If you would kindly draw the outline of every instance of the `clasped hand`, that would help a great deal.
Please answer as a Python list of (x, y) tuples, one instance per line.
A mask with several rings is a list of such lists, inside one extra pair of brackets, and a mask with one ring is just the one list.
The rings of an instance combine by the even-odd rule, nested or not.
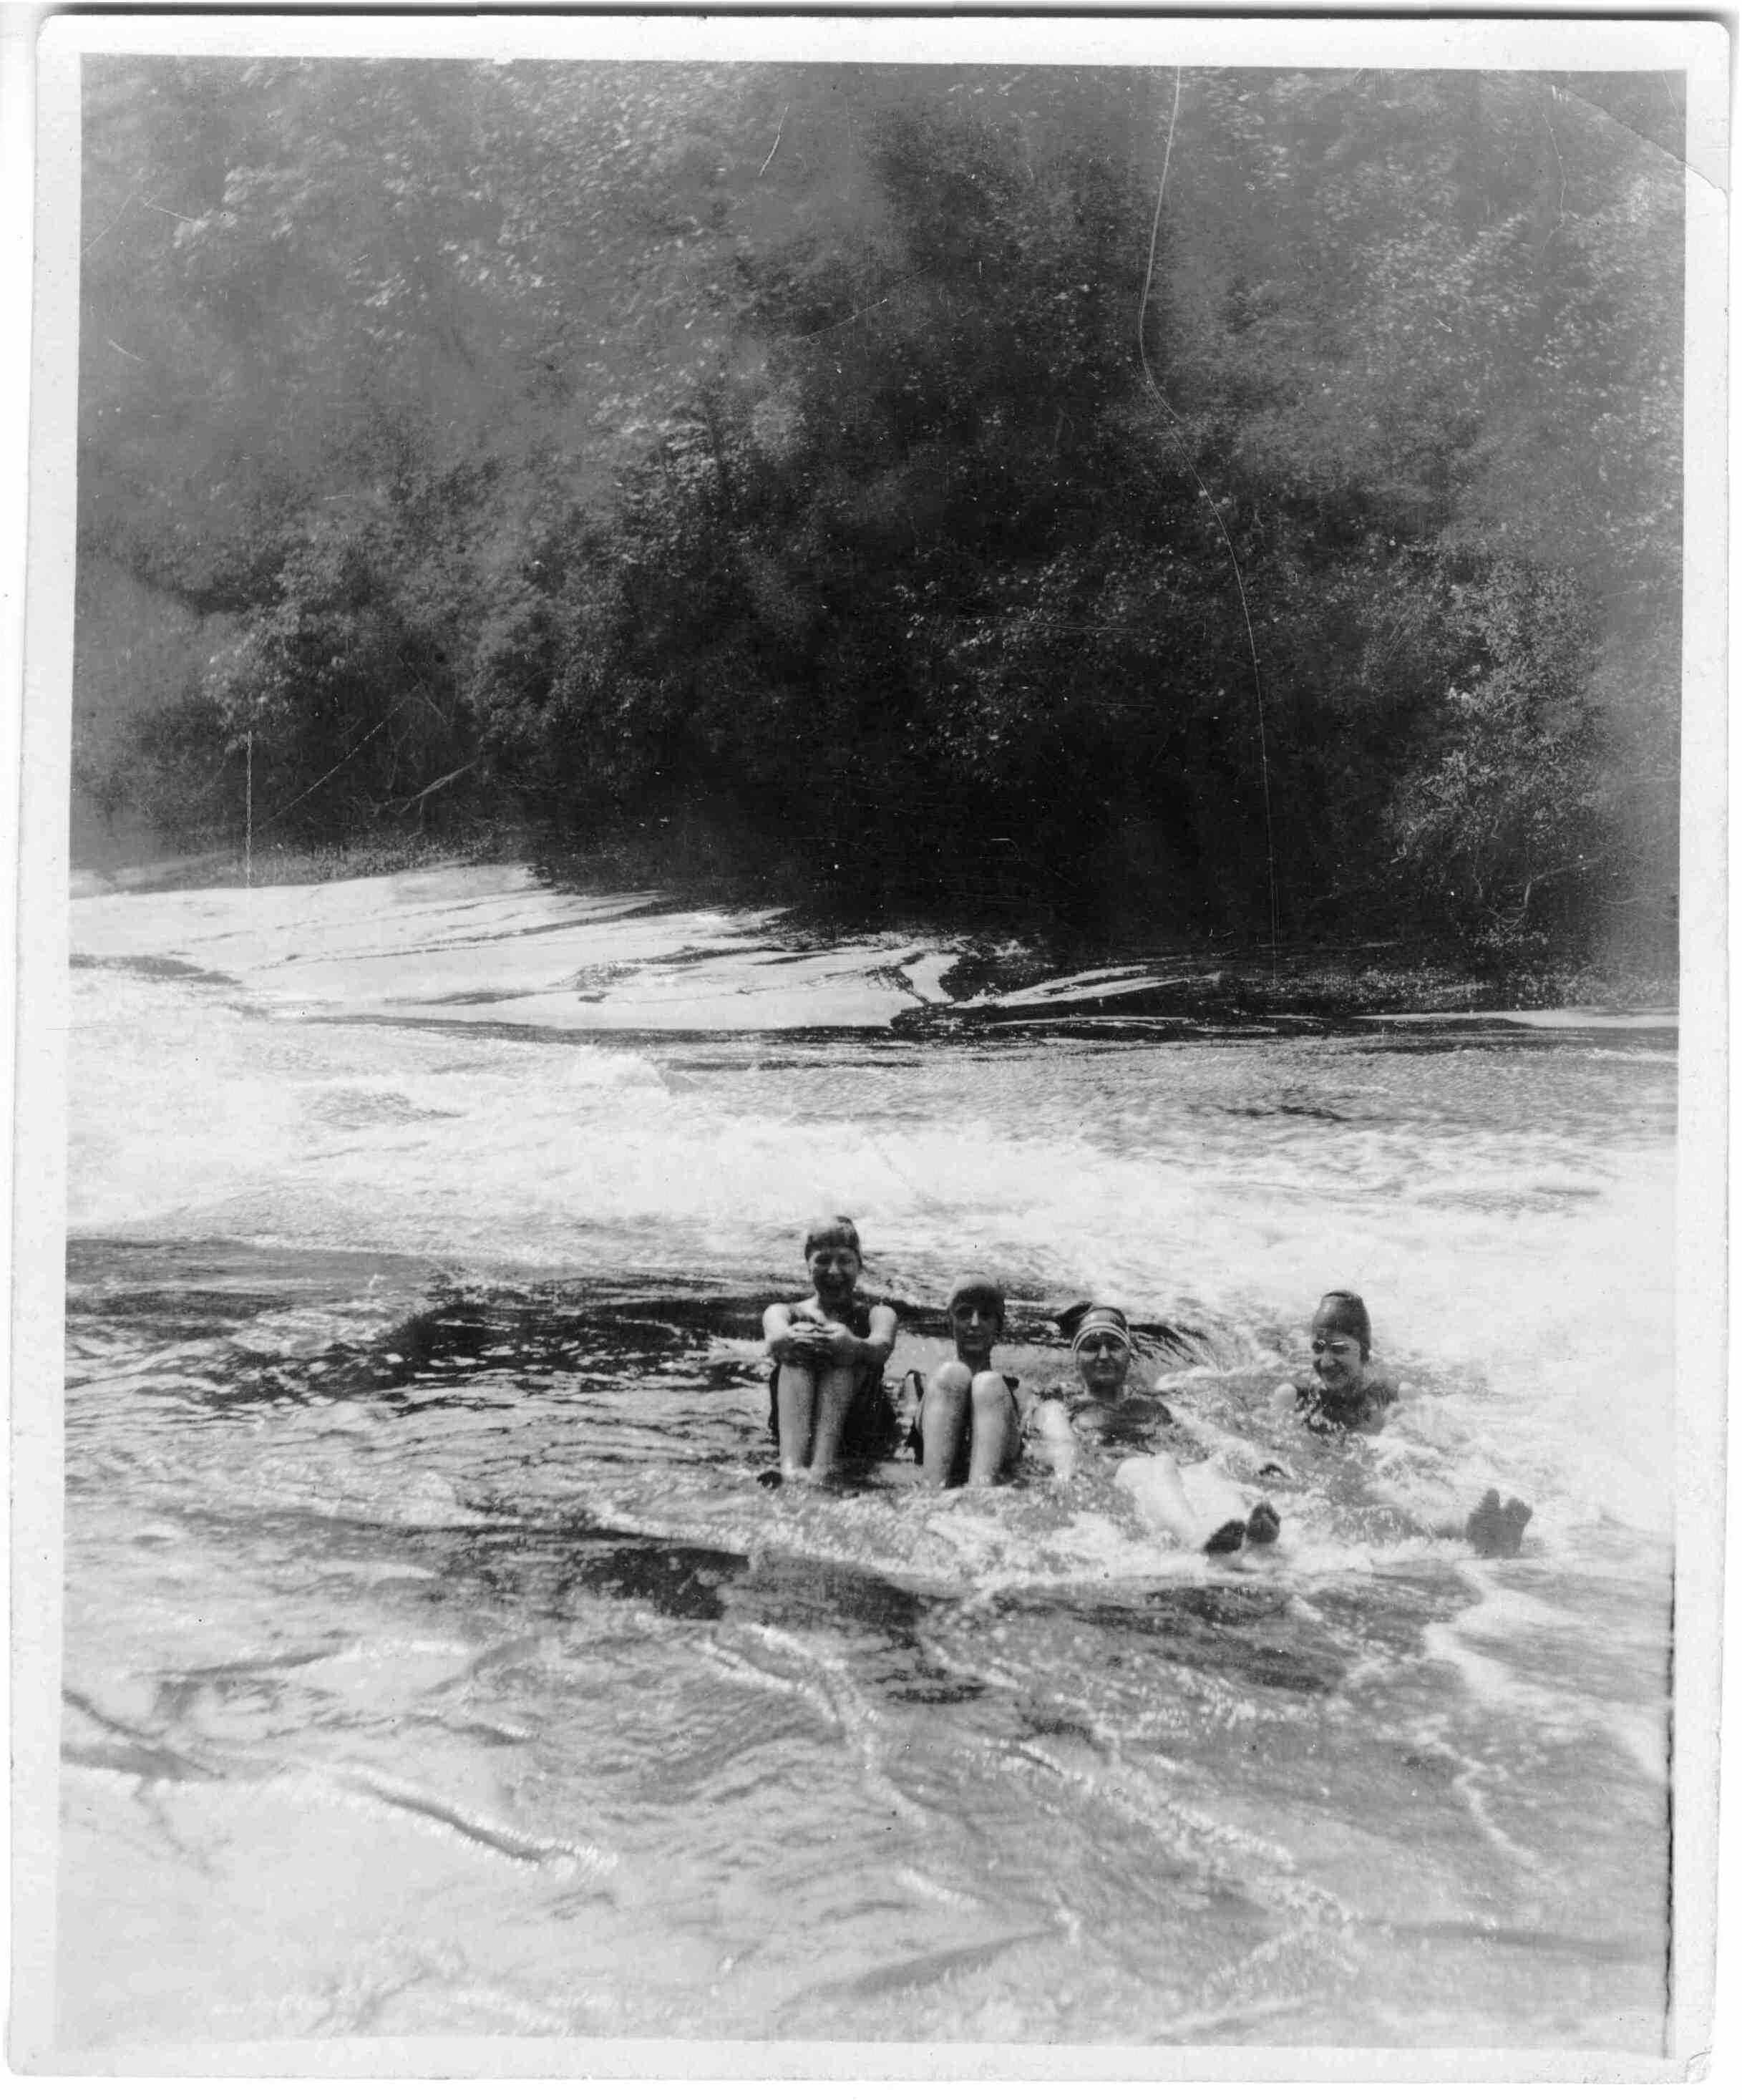
[(770, 1352), (778, 1361), (809, 1365), (821, 1367), (840, 1365), (852, 1361), (858, 1343), (850, 1330), (840, 1321), (821, 1320), (813, 1316), (802, 1318), (796, 1317), (789, 1330), (770, 1345)]

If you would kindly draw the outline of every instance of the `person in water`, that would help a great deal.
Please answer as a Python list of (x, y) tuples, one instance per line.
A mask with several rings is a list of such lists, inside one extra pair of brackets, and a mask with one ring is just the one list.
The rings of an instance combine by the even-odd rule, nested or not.
[[(1275, 1403), (1295, 1410), (1307, 1427), (1321, 1434), (1377, 1432), (1383, 1429), (1401, 1396), (1398, 1381), (1373, 1361), (1371, 1321), (1362, 1298), (1351, 1290), (1335, 1290), (1325, 1294), (1315, 1312), (1312, 1326), (1312, 1368), (1285, 1381), (1272, 1394)], [(1521, 1549), (1523, 1534), (1534, 1511), (1516, 1497), (1502, 1502), (1497, 1489), (1489, 1488), (1466, 1517), (1448, 1516), (1431, 1524), (1440, 1535), (1464, 1537), (1480, 1557), (1515, 1557)]]
[(959, 1277), (951, 1286), (947, 1308), (955, 1355), (920, 1383), (918, 1409), (908, 1437), (925, 1485), (937, 1488), (994, 1484), (1008, 1477), (1020, 1454), (1021, 1440), (1014, 1376), (992, 1370), (990, 1352), (1003, 1336), (1006, 1303), (1001, 1286), (988, 1275), (972, 1272)]
[(1371, 1322), (1363, 1300), (1354, 1292), (1338, 1290), (1325, 1294), (1314, 1313), (1311, 1330), (1312, 1366), (1277, 1388), (1276, 1400), (1294, 1407), (1309, 1427), (1323, 1432), (1336, 1430), (1372, 1432), (1381, 1428), (1400, 1396), (1396, 1380), (1372, 1360)]
[(893, 1436), (896, 1424), (881, 1375), (896, 1338), (897, 1317), (892, 1307), (865, 1298), (858, 1288), (863, 1265), (859, 1237), (852, 1219), (838, 1215), (818, 1221), (807, 1233), (804, 1248), (813, 1294), (799, 1302), (769, 1306), (763, 1317), (764, 1337), (774, 1365), (770, 1378), (770, 1427), (778, 1448), (782, 1479), (827, 1481), (845, 1458), (873, 1456)]
[(1082, 1396), (1069, 1403), (1056, 1397), (1043, 1398), (1033, 1412), (1030, 1426), (1041, 1452), (1061, 1477), (1069, 1477), (1074, 1467), (1079, 1439), (1086, 1436), (1109, 1450), (1138, 1446), (1118, 1464), (1114, 1480), (1150, 1522), (1186, 1546), (1219, 1555), (1273, 1542), (1281, 1531), (1281, 1516), (1267, 1500), (1251, 1503), (1211, 1459), (1183, 1469), (1171, 1453), (1152, 1448), (1158, 1434), (1173, 1428), (1176, 1418), (1157, 1393), (1130, 1390), (1136, 1347), (1124, 1311), (1108, 1304), (1086, 1303), (1071, 1306), (1056, 1318), (1070, 1345)]

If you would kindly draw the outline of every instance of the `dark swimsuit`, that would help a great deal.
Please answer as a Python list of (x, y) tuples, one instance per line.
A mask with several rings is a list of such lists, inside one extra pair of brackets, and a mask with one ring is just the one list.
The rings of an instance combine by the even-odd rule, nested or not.
[(1115, 1456), (1166, 1454), (1182, 1463), (1190, 1463), (1209, 1455), (1180, 1422), (1161, 1395), (1148, 1392), (1109, 1405), (1074, 1385), (1068, 1390), (1056, 1389), (1040, 1396), (1058, 1399), (1067, 1410), (1074, 1430), (1092, 1439), (1095, 1445)]
[[(840, 1455), (844, 1464), (870, 1465), (889, 1456), (897, 1445), (900, 1432), (894, 1407), (884, 1384), (880, 1365), (862, 1366), (843, 1430)], [(856, 1297), (842, 1322), (858, 1339), (869, 1339), (871, 1300)], [(781, 1365), (776, 1363), (770, 1370), (769, 1427), (771, 1437), (778, 1446), (778, 1391)]]
[(1294, 1375), (1289, 1382), (1295, 1391), (1297, 1407), (1306, 1426), (1322, 1434), (1337, 1431), (1364, 1432), (1375, 1431), (1384, 1425), (1388, 1410), (1397, 1397), (1396, 1387), (1388, 1378), (1374, 1377), (1361, 1392), (1347, 1399), (1338, 1399), (1328, 1392), (1316, 1372), (1309, 1371)]
[(1148, 1397), (1140, 1408), (1127, 1405), (1110, 1409), (1089, 1396), (1078, 1396), (1074, 1402), (1067, 1397), (1065, 1404), (1074, 1426), (1092, 1434), (1101, 1445), (1119, 1450), (1149, 1454), (1163, 1448), (1169, 1440), (1159, 1434), (1175, 1427), (1174, 1414), (1160, 1401)]

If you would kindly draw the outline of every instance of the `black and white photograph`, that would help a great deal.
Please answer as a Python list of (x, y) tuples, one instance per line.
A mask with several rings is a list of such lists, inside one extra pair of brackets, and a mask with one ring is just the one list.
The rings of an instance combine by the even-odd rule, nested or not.
[(1710, 2039), (1723, 1476), (1724, 254), (1730, 42), (1715, 23), (225, 16), (49, 20), (38, 54), (14, 1181), (15, 2068), (59, 2073), (1685, 2079)]

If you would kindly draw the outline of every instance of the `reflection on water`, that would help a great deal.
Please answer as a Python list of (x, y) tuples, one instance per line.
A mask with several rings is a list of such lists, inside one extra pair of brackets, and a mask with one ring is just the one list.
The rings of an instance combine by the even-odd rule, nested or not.
[[(1660, 2047), (1664, 2018), (1672, 1064), (1651, 1041), (1466, 1042), (1429, 1057), (1369, 1038), (1156, 1040), (748, 1034), (577, 1042), (492, 1026), (531, 942), (540, 973), (610, 997), (657, 926), (420, 880), (415, 942), (337, 902), (272, 904), (277, 949), (249, 948), (219, 899), (223, 957), (200, 946), (201, 898), (102, 899), (111, 955), (164, 951), (182, 970), (90, 969), (78, 977), (68, 1343), (67, 1746), (60, 1983), (64, 2044), (421, 2033)], [(877, 1278), (905, 1307), (900, 1364), (936, 1360), (944, 1278), (970, 1255), (1012, 1285), (1012, 1367), (1032, 1383), (1063, 1374), (1044, 1308), (1092, 1289), (1189, 1334), (1181, 1373), (1198, 1417), (1290, 1465), (1281, 1546), (1216, 1568), (1144, 1535), (1105, 1476), (924, 1498), (896, 1468), (839, 1495), (766, 1489), (765, 1388), (752, 1358), (761, 1305), (796, 1280), (801, 1220), (837, 1203), (861, 1216)], [(1423, 1392), (1418, 1434), (1391, 1449), (1321, 1447), (1264, 1417), (1261, 1401), (1327, 1284), (1365, 1289), (1387, 1354)], [(1537, 1507), (1525, 1559), (1478, 1564), (1406, 1514), (1499, 1479)], [(463, 1017), (468, 960), (488, 948), (475, 1028), (404, 1029), (381, 1017), (404, 969)], [(686, 930), (717, 1001), (745, 945)], [(797, 968), (838, 1005), (855, 962), (809, 951)], [(368, 955), (371, 1012), (342, 1009)]]

